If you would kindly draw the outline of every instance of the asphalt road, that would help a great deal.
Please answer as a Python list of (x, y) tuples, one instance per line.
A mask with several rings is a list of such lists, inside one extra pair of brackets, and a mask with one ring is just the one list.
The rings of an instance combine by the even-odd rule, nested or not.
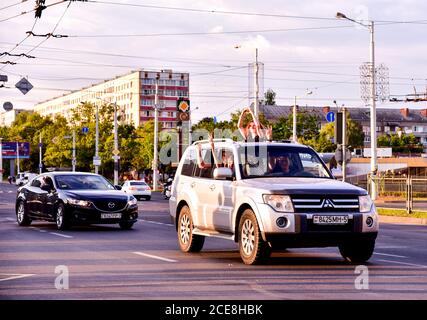
[[(140, 201), (140, 221), (135, 225), (133, 230), (125, 231), (114, 225), (101, 225), (85, 227), (76, 227), (66, 231), (57, 231), (55, 225), (50, 223), (36, 222), (29, 227), (19, 227), (15, 220), (14, 204), (16, 187), (0, 183), (0, 299), (111, 299), (214, 300), (341, 299), (427, 299), (427, 226), (417, 226), (382, 224), (374, 256), (366, 265), (369, 277), (362, 280), (358, 279), (359, 273), (355, 273), (356, 267), (342, 260), (337, 248), (313, 249), (293, 249), (273, 254), (267, 265), (247, 266), (242, 263), (235, 243), (219, 239), (207, 239), (203, 251), (196, 254), (184, 254), (179, 251), (175, 231), (169, 218), (166, 200), (156, 193), (151, 201)], [(69, 271), (69, 289), (55, 289), (55, 282), (64, 285), (64, 269)], [(355, 283), (361, 284), (357, 290)]]

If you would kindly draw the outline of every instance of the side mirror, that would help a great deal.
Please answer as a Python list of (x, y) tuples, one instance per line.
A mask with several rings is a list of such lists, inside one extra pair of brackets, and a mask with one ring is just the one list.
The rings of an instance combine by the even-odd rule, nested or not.
[(231, 179), (233, 176), (233, 172), (230, 168), (224, 167), (217, 167), (219, 168), (215, 168), (213, 174), (213, 178), (216, 180), (222, 180)]
[(122, 190), (122, 187), (119, 185), (114, 185), (114, 188), (117, 190)]

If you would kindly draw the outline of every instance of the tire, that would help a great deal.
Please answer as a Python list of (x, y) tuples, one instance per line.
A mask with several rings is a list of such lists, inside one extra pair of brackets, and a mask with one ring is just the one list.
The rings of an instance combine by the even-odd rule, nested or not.
[(206, 237), (198, 235), (193, 235), (193, 223), (191, 214), (190, 210), (188, 206), (184, 206), (180, 211), (178, 221), (178, 241), (181, 251), (186, 252), (198, 252), (202, 250), (204, 243)]
[(132, 228), (134, 224), (134, 222), (130, 222), (124, 221), (126, 222), (119, 222), (119, 224), (120, 228), (124, 230), (128, 230), (132, 229)]
[(375, 240), (367, 240), (363, 241), (348, 243), (340, 245), (339, 248), (340, 253), (344, 259), (353, 263), (364, 263), (370, 259), (374, 251), (375, 244)]
[(238, 237), (239, 245), (239, 250), (241, 258), (245, 264), (249, 265), (260, 264), (265, 262), (269, 257), (271, 253), (271, 249), (267, 242), (265, 242), (262, 238), (258, 223), (256, 217), (254, 213), (251, 209), (246, 209), (243, 213), (240, 220), (239, 225)]
[(70, 227), (69, 223), (66, 218), (64, 204), (60, 203), (56, 206), (56, 213), (55, 220), (57, 227), (58, 230), (65, 230), (69, 228)]
[(150, 201), (151, 200), (151, 196), (149, 196), (145, 198), (146, 201)]
[(18, 203), (16, 210), (17, 222), (19, 226), (26, 226), (30, 225), (32, 221), (28, 216), (27, 210), (26, 210), (24, 201), (20, 200)]

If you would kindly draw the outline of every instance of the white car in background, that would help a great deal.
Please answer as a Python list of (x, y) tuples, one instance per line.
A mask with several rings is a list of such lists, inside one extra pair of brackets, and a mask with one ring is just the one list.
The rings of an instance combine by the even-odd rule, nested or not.
[(21, 172), (17, 175), (15, 184), (18, 186), (22, 186), (29, 182), (31, 180), (38, 175), (34, 173), (25, 172)]
[(130, 180), (125, 182), (122, 186), (122, 190), (127, 193), (132, 195), (139, 200), (143, 198), (146, 200), (150, 200), (151, 198), (151, 189), (148, 184), (143, 181), (139, 180)]

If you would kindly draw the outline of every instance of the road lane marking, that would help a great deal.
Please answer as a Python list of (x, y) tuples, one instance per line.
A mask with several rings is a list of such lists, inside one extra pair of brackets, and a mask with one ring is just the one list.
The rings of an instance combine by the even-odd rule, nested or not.
[(73, 238), (73, 236), (71, 236), (63, 234), (52, 232), (48, 232), (51, 234), (66, 238)]
[(398, 255), (390, 254), (382, 253), (374, 252), (375, 255), (379, 255), (392, 257), (401, 258), (407, 258), (409, 257)]
[(161, 225), (171, 226), (175, 226), (172, 224), (170, 224), (158, 222), (154, 221), (141, 219), (141, 221), (143, 221), (149, 223)]
[(374, 248), (379, 249), (404, 249), (409, 247), (406, 246), (377, 246)]
[(15, 221), (15, 219), (13, 218), (8, 218), (10, 217), (4, 219), (7, 219), (5, 220), (11, 221)]
[(422, 268), (427, 268), (427, 266), (423, 265), (409, 263), (401, 262), (396, 261), (379, 259), (378, 261), (393, 263), (398, 264), (404, 265), (417, 267)]
[(160, 260), (168, 262), (177, 262), (177, 260), (170, 259), (149, 254), (140, 252), (133, 252), (134, 254), (147, 257)]
[(5, 275), (9, 275), (9, 277), (1, 279), (0, 278), (0, 282), (2, 281), (6, 281), (16, 279), (28, 277), (36, 275), (34, 274), (0, 274), (0, 276)]
[(48, 231), (40, 229), (39, 232), (46, 233)]

